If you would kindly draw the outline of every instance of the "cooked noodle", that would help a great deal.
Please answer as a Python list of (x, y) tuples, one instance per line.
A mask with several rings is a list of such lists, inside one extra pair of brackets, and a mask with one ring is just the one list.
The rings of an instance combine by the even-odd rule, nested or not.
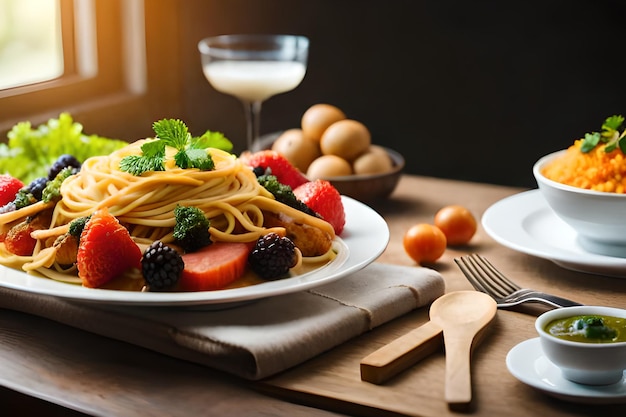
[[(50, 242), (66, 233), (72, 220), (87, 216), (104, 207), (124, 225), (138, 244), (146, 246), (156, 240), (168, 243), (174, 242), (173, 231), (175, 224), (174, 211), (177, 205), (198, 207), (210, 219), (211, 225), (209, 229), (213, 241), (234, 242), (253, 242), (272, 229), (264, 227), (264, 212), (283, 213), (298, 222), (321, 229), (332, 238), (335, 232), (329, 223), (280, 203), (263, 187), (259, 184), (254, 173), (232, 154), (216, 149), (209, 149), (215, 165), (215, 170), (182, 169), (174, 166), (172, 149), (168, 149), (166, 171), (150, 172), (137, 176), (119, 170), (120, 160), (126, 156), (141, 154), (141, 145), (146, 141), (138, 141), (107, 156), (91, 157), (84, 162), (79, 173), (66, 179), (61, 186), (61, 199), (54, 208), (50, 227), (30, 234), (38, 240), (33, 257), (17, 257), (5, 251), (0, 254), (0, 263), (12, 267), (19, 265), (26, 271), (36, 271), (51, 278), (71, 282), (79, 282), (74, 267), (67, 270), (55, 263), (55, 251)], [(0, 215), (0, 224), (7, 224), (48, 208), (51, 204), (38, 203), (19, 210)], [(330, 252), (320, 257), (315, 257), (316, 262), (333, 256)]]

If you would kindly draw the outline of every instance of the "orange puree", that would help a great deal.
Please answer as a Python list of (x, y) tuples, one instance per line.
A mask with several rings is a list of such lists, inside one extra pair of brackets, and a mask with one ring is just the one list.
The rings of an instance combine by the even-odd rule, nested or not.
[(604, 144), (598, 145), (588, 153), (584, 153), (579, 150), (584, 140), (580, 139), (575, 141), (573, 145), (568, 148), (565, 153), (552, 161), (543, 168), (542, 173), (545, 177), (557, 182), (581, 188), (604, 192), (621, 193), (626, 193), (626, 162), (624, 154), (619, 148), (606, 154)]

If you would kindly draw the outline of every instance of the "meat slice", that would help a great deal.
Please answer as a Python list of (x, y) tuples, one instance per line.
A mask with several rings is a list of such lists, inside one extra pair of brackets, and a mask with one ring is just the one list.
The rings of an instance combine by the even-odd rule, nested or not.
[(286, 231), (286, 236), (292, 240), (297, 248), (301, 251), (302, 255), (306, 257), (320, 256), (328, 252), (332, 246), (332, 237), (326, 232), (316, 227), (295, 221), (295, 220), (283, 213), (278, 213), (264, 212), (264, 227), (283, 227)]

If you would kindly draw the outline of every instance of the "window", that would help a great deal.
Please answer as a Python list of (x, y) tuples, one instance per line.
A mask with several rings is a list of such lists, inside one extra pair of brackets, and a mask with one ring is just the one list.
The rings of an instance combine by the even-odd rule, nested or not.
[(40, 0), (0, 0), (0, 88), (4, 89), (53, 79), (63, 75), (63, 53), (60, 12), (60, 5), (58, 1)]
[[(120, 123), (138, 113), (147, 114), (145, 107), (151, 102), (148, 89), (146, 45), (146, 14), (144, 0), (0, 0), (0, 40), (8, 34), (12, 46), (0, 48), (0, 56), (22, 45), (22, 49), (18, 53), (22, 61), (12, 66), (0, 64), (0, 140), (6, 139), (6, 132), (17, 122), (27, 120), (34, 124), (42, 123), (64, 111), (70, 112), (77, 121), (88, 120), (111, 126), (109, 119), (117, 117)], [(45, 27), (45, 35), (28, 34), (34, 38), (41, 36), (46, 39), (45, 47), (24, 45), (24, 36), (18, 22), (24, 18), (29, 28), (40, 24)], [(172, 12), (170, 3), (166, 2), (154, 15), (158, 18)], [(172, 36), (158, 33), (154, 41), (159, 42), (159, 36)], [(3, 24), (3, 19), (12, 20), (10, 25)], [(36, 44), (39, 38), (28, 40)], [(155, 116), (145, 114), (147, 120)], [(107, 136), (106, 132), (93, 132)], [(39, 8), (46, 4), (45, 11)]]

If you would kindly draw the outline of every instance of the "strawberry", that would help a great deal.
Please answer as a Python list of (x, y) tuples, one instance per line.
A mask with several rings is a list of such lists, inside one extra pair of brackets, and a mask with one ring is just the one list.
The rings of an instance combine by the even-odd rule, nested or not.
[(32, 255), (36, 244), (36, 239), (32, 238), (30, 235), (34, 229), (29, 221), (22, 221), (14, 226), (8, 231), (4, 241), (7, 251), (19, 256), (28, 256)]
[(3, 239), (7, 251), (19, 256), (29, 256), (33, 253), (37, 240), (30, 236), (33, 231), (38, 230), (47, 229), (50, 224), (52, 214), (52, 210), (46, 210), (29, 217), (10, 227)]
[(97, 288), (131, 268), (141, 268), (141, 260), (142, 254), (140, 249), (132, 239), (127, 229), (119, 223), (117, 219), (109, 213), (108, 209), (104, 208), (94, 212), (81, 233), (77, 256), (77, 263), (78, 273), (85, 287)]
[(294, 189), (300, 185), (309, 181), (303, 173), (294, 166), (281, 154), (272, 150), (262, 150), (254, 153), (243, 154), (240, 158), (245, 164), (253, 168), (259, 167), (265, 170), (270, 169), (272, 175), (276, 176), (279, 182), (289, 186)]
[(340, 193), (329, 181), (319, 179), (302, 184), (293, 190), (295, 196), (309, 207), (316, 212), (325, 220), (332, 225), (337, 236), (343, 231), (345, 224), (345, 213)]
[(17, 193), (24, 185), (19, 179), (15, 178), (10, 175), (0, 175), (0, 206), (3, 206), (13, 201)]

